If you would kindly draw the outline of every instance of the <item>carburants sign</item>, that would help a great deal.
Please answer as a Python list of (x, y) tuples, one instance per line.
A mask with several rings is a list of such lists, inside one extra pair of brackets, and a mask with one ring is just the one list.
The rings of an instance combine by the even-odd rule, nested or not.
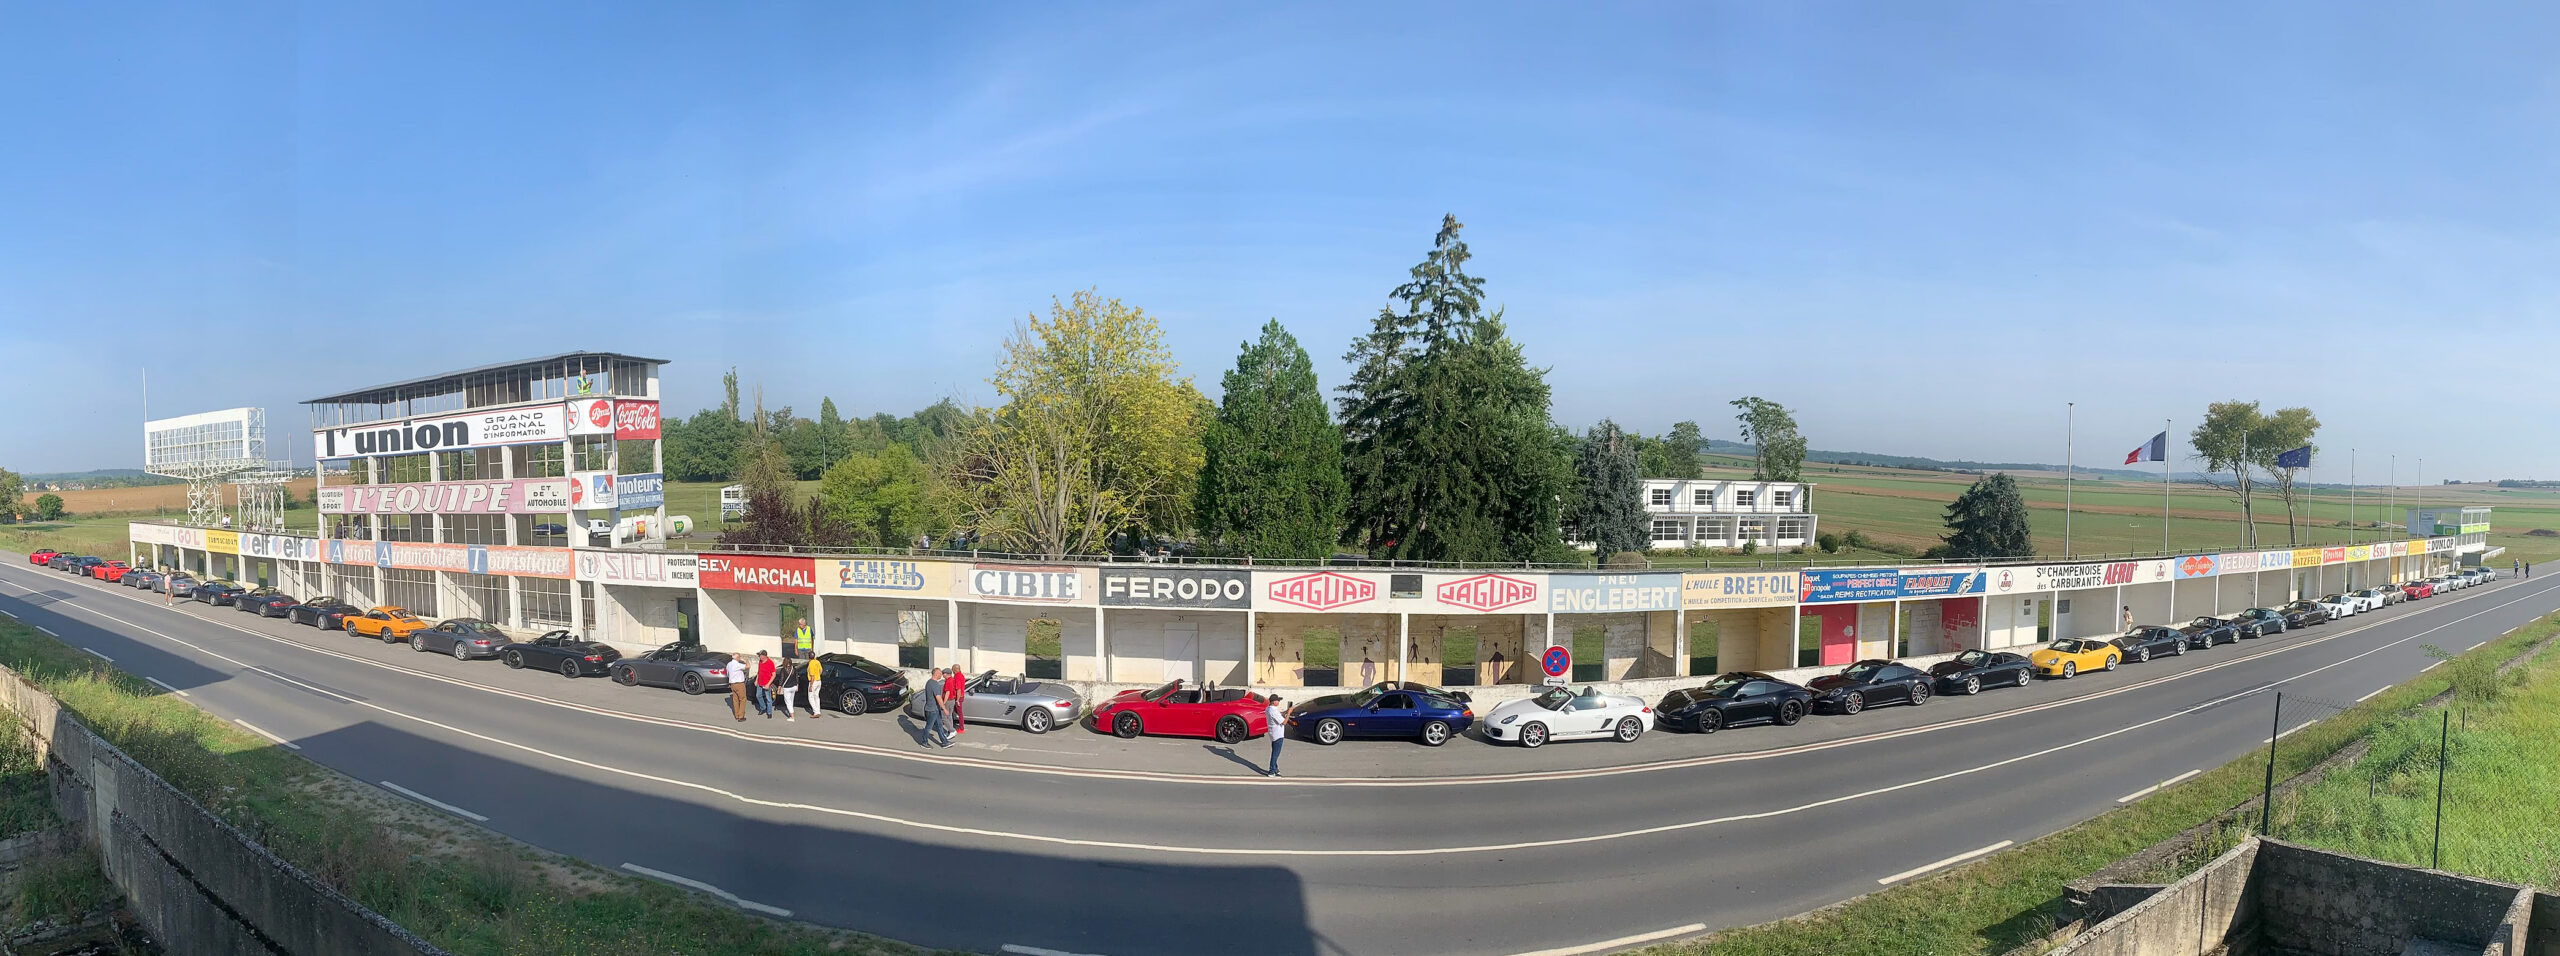
[(1371, 601), (1376, 595), (1376, 584), (1371, 581), (1333, 572), (1322, 572), (1284, 578), (1269, 582), (1266, 588), (1266, 597), (1275, 602), (1320, 611)]
[(1478, 611), (1489, 611), (1537, 601), (1539, 588), (1536, 583), (1494, 574), (1482, 574), (1441, 584), (1435, 593), (1441, 603)]
[(802, 594), (815, 593), (814, 560), (809, 558), (781, 557), (754, 555), (713, 555), (699, 556), (699, 583), (704, 588)]

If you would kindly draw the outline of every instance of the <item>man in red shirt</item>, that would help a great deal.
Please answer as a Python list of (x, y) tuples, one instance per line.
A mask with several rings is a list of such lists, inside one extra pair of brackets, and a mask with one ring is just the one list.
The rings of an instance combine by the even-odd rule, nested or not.
[(769, 719), (773, 716), (772, 710), (773, 698), (772, 693), (776, 666), (766, 651), (758, 650), (752, 691), (755, 704), (759, 712)]
[(946, 679), (943, 692), (943, 705), (949, 716), (954, 736), (966, 732), (961, 706), (964, 696), (965, 682), (955, 666), (950, 677)]

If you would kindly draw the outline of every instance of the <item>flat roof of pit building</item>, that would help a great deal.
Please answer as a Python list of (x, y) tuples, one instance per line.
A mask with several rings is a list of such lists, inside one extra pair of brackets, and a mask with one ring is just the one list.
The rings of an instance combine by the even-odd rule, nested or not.
[(311, 405), (360, 400), (383, 393), (478, 374), (515, 370), (521, 368), (537, 368), (546, 364), (587, 357), (632, 361), (655, 365), (670, 364), (669, 360), (645, 357), (617, 352), (573, 351), (535, 358), (507, 361), (371, 386), (342, 393), (306, 400), (300, 404)]

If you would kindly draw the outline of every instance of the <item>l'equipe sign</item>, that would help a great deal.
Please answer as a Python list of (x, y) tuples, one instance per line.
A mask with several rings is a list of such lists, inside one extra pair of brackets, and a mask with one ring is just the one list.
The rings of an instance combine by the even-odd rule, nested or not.
[(635, 475), (622, 475), (614, 478), (618, 510), (629, 511), (653, 510), (664, 505), (663, 475), (658, 473)]
[(317, 504), (321, 512), (331, 514), (522, 514), (557, 513), (569, 509), (571, 482), (566, 479), (503, 479), (492, 480), (325, 487), (318, 489)]
[(699, 583), (703, 588), (797, 594), (815, 594), (814, 559), (803, 557), (711, 554), (699, 556), (698, 571)]
[(1654, 574), (1555, 574), (1548, 577), (1549, 593), (1548, 610), (1557, 613), (1617, 613), (1673, 610), (1681, 606), (1682, 580), (1678, 573)]
[(361, 426), (314, 431), (314, 457), (323, 460), (562, 441), (569, 435), (564, 405), (556, 404), (413, 419)]
[(1244, 571), (1184, 569), (1130, 569), (1106, 568), (1101, 571), (1101, 605), (1109, 606), (1221, 609), (1241, 610), (1250, 607), (1251, 587), (1250, 574)]

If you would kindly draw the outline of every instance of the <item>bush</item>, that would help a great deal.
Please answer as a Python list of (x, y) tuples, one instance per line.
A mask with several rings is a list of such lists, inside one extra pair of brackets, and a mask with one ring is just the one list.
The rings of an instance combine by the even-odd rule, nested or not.
[(35, 498), (33, 516), (36, 520), (55, 521), (68, 517), (63, 500), (58, 494), (47, 493)]
[(1849, 548), (1868, 548), (1871, 544), (1860, 531), (1850, 530), (1842, 541)]
[(1837, 553), (1841, 548), (1843, 544), (1841, 536), (1835, 533), (1826, 531), (1817, 535), (1816, 544), (1823, 553)]
[(1758, 541), (1746, 541), (1740, 549), (1740, 553), (1746, 555), (1756, 554), (1758, 551)]

